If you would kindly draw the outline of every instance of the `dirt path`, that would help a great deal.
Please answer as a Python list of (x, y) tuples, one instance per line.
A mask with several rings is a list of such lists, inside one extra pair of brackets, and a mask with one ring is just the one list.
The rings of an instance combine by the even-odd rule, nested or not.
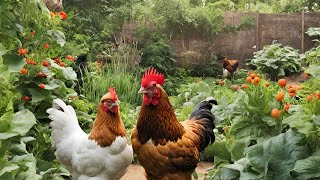
[[(129, 169), (128, 172), (125, 174), (126, 175), (119, 180), (144, 180), (146, 179), (144, 175), (144, 171), (143, 167), (137, 164), (133, 164), (129, 166)], [(213, 163), (209, 162), (203, 162), (199, 163), (196, 169), (197, 175), (198, 173), (199, 180), (204, 180), (204, 179), (206, 172), (207, 169), (212, 167), (213, 165)]]

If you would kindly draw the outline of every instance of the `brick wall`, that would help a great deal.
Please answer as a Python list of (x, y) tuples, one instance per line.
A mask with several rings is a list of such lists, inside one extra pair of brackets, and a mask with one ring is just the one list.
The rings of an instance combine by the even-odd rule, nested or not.
[[(171, 40), (171, 44), (176, 50), (178, 54), (178, 60), (177, 58), (178, 65), (189, 63), (185, 61), (192, 61), (191, 64), (195, 62), (201, 63), (212, 54), (219, 54), (227, 57), (230, 59), (239, 59), (241, 67), (245, 67), (245, 60), (253, 57), (253, 52), (262, 49), (264, 45), (269, 45), (274, 40), (282, 44), (291, 46), (303, 52), (313, 47), (314, 42), (311, 42), (312, 38), (305, 33), (309, 27), (320, 27), (320, 13), (304, 13), (282, 14), (243, 13), (227, 12), (224, 15), (224, 22), (231, 25), (236, 25), (240, 23), (241, 17), (248, 16), (254, 17), (255, 21), (254, 26), (250, 29), (234, 32), (221, 32), (211, 40), (206, 37), (204, 37), (200, 34), (192, 34), (187, 37), (183, 37), (173, 34)], [(127, 34), (132, 32), (132, 30), (137, 27), (132, 23), (128, 23), (123, 26), (123, 32)], [(185, 58), (187, 54), (189, 58)], [(190, 54), (192, 55), (190, 59)]]

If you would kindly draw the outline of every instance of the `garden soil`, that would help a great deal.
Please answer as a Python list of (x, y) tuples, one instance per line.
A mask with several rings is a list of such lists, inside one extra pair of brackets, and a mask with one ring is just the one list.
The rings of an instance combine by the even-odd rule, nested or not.
[[(143, 167), (137, 164), (131, 164), (129, 167), (128, 172), (125, 174), (126, 175), (119, 180), (144, 180), (146, 179), (144, 174), (144, 170)], [(200, 162), (197, 167), (196, 170), (197, 173), (199, 178), (197, 179), (200, 180), (204, 180), (205, 175), (207, 174), (207, 170), (213, 167), (213, 163), (209, 162)]]

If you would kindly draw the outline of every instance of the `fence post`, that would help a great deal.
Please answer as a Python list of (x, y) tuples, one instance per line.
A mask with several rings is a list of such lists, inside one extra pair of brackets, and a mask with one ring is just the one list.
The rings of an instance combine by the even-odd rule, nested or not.
[(304, 47), (304, 40), (305, 34), (304, 36), (305, 30), (305, 15), (304, 10), (302, 10), (301, 15), (301, 53), (304, 53), (305, 48)]
[(260, 44), (259, 37), (259, 12), (257, 12), (256, 15), (256, 38), (255, 36), (256, 44), (256, 51), (260, 50), (260, 46), (259, 42)]

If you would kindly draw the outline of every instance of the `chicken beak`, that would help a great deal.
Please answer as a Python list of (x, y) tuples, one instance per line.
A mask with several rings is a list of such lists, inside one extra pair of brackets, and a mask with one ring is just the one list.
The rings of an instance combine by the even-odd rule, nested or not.
[(138, 92), (139, 93), (143, 94), (147, 92), (142, 86)]
[(111, 108), (114, 108), (115, 106), (119, 106), (118, 102), (115, 102), (111, 104)]

